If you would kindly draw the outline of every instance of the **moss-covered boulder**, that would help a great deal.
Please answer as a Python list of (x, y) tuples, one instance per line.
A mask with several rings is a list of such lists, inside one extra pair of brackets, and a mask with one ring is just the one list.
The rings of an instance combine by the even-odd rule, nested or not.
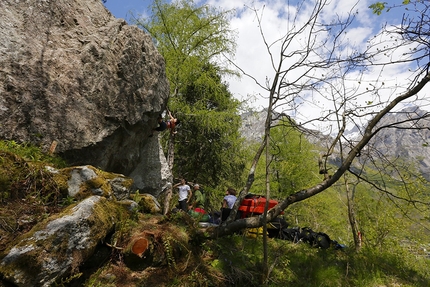
[(50, 286), (60, 278), (64, 278), (75, 272), (78, 267), (92, 255), (97, 245), (113, 230), (116, 223), (120, 221), (121, 215), (124, 210), (121, 206), (100, 196), (91, 196), (74, 206), (70, 206), (61, 213), (38, 224), (28, 233), (18, 238), (16, 244), (6, 251), (0, 263), (0, 273), (9, 281), (19, 286)]
[(140, 199), (138, 203), (140, 208), (139, 210), (145, 213), (157, 214), (161, 213), (161, 205), (153, 195), (147, 193), (145, 194), (140, 195)]
[(88, 166), (76, 166), (60, 170), (60, 174), (64, 174), (68, 177), (67, 184), (68, 196), (76, 198), (84, 198), (91, 195), (100, 195), (108, 198), (113, 197), (118, 200), (122, 200), (129, 197), (130, 189), (133, 183), (132, 179), (120, 174), (111, 173), (100, 170), (92, 166), (86, 165)]

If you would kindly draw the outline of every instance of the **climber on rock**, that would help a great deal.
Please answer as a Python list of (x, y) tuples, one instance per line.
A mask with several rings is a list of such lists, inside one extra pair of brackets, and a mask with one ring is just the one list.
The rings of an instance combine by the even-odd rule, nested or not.
[(166, 121), (164, 120), (161, 114), (159, 116), (157, 120), (159, 125), (158, 127), (153, 129), (153, 133), (155, 131), (159, 131), (159, 132), (163, 131), (167, 129), (170, 129), (170, 133), (172, 134), (176, 134), (177, 132), (175, 129), (178, 124), (179, 126), (180, 120), (174, 117), (173, 117), (170, 111), (168, 111), (168, 116), (169, 114), (170, 119)]

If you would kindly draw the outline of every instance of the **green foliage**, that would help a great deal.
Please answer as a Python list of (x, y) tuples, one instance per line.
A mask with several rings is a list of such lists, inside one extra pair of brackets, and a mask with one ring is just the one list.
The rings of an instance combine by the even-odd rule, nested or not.
[[(221, 54), (228, 55), (232, 54), (235, 48), (234, 35), (233, 31), (229, 27), (229, 15), (233, 12), (229, 11), (220, 11), (208, 5), (197, 6), (193, 1), (174, 1), (170, 3), (162, 0), (155, 0), (152, 5), (149, 18), (145, 19), (138, 19), (135, 24), (147, 31), (153, 38), (156, 46), (165, 59), (166, 63), (166, 73), (171, 85), (171, 93), (174, 94), (180, 89), (182, 85), (189, 83), (195, 70), (198, 70), (205, 65)], [(225, 69), (224, 72), (232, 72)]]
[(134, 194), (131, 196), (132, 200), (138, 203), (142, 198), (140, 194), (139, 190), (136, 190)]
[(222, 200), (225, 195), (225, 192), (227, 185), (226, 183), (222, 184), (218, 185), (220, 186), (212, 187), (206, 187), (205, 189), (205, 193), (207, 204), (207, 212), (220, 211), (222, 203)]
[(48, 163), (57, 167), (65, 167), (66, 165), (64, 160), (59, 157), (49, 155), (41, 151), (41, 149), (28, 143), (24, 143), (20, 144), (15, 141), (11, 140), (12, 141), (4, 140), (0, 140), (0, 151), (11, 152), (16, 155), (21, 157), (28, 161), (32, 161), (36, 162), (38, 161)]
[(423, 258), (417, 258), (398, 245), (392, 245), (381, 250), (369, 248), (364, 248), (360, 254), (350, 254), (348, 262), (353, 268), (350, 269), (348, 281), (351, 286), (378, 286), (382, 285), (413, 286), (429, 286), (430, 282), (429, 272), (430, 260)]
[(56, 181), (53, 174), (51, 172), (47, 171), (45, 167), (48, 163), (40, 161), (29, 161), (12, 152), (0, 150), (0, 185), (2, 188), (0, 195), (1, 201), (20, 199), (25, 199), (31, 202), (35, 202), (54, 206), (60, 203), (63, 191)]
[(184, 115), (184, 121), (179, 132), (176, 137), (176, 155), (175, 159), (176, 163), (174, 170), (175, 174), (180, 174), (193, 181), (203, 183), (207, 186), (215, 187), (223, 184), (222, 180), (227, 178), (229, 182), (238, 183), (244, 166), (242, 155), (242, 141), (238, 131), (240, 124), (240, 117), (235, 114), (235, 110), (215, 111), (196, 110), (193, 114)]
[(308, 227), (317, 232), (323, 232), (330, 236), (331, 239), (351, 247), (353, 238), (350, 232), (346, 203), (345, 193), (337, 188), (330, 188), (322, 193), (306, 200), (295, 204), (287, 209), (285, 213), (285, 217), (286, 221), (295, 226), (304, 227)]
[[(387, 7), (388, 2), (377, 2), (372, 4), (368, 7), (373, 10), (372, 11), (374, 14), (381, 15), (384, 9), (386, 9), (386, 13), (390, 11), (392, 7)], [(407, 5), (411, 3), (411, 1), (409, 0), (403, 0), (402, 3), (402, 5)], [(420, 0), (417, 1), (420, 2)]]
[(183, 93), (172, 100), (171, 106), (177, 110), (178, 115), (182, 120), (180, 131), (176, 137), (176, 159), (175, 173), (184, 175), (196, 182), (200, 182), (213, 187), (220, 185), (222, 179), (230, 178), (229, 182), (238, 182), (241, 174), (236, 171), (243, 169), (242, 148), (242, 142), (239, 131), (240, 125), (240, 117), (237, 113), (238, 103), (228, 91), (226, 86), (221, 83), (221, 79), (212, 65), (208, 65), (208, 69), (203, 70), (201, 76), (206, 79), (211, 78), (211, 81), (198, 78), (196, 81), (186, 86)]
[(384, 161), (374, 161), (372, 166), (369, 164), (363, 168), (361, 176), (373, 184), (368, 184), (361, 182), (356, 186), (354, 196), (354, 202), (357, 220), (361, 231), (367, 244), (377, 249), (384, 248), (401, 242), (409, 247), (411, 251), (420, 249), (420, 243), (428, 237), (430, 233), (430, 223), (426, 218), (428, 215), (428, 181), (417, 175), (419, 173), (414, 166), (413, 160), (398, 157), (394, 158), (385, 158)]
[(234, 34), (229, 27), (229, 16), (232, 11), (219, 11), (208, 5), (199, 6), (192, 1), (174, 1), (170, 3), (161, 0), (157, 0), (152, 3), (150, 18), (136, 20), (136, 24), (150, 33), (154, 40), (156, 46), (166, 61), (166, 73), (170, 83), (171, 95), (168, 106), (173, 115), (181, 121), (175, 140), (175, 158), (174, 175), (185, 177), (191, 181), (202, 183), (206, 186), (214, 187), (222, 184), (222, 179), (230, 178), (228, 182), (237, 182), (241, 173), (236, 171), (243, 169), (243, 164), (240, 135), (238, 131), (240, 126), (240, 117), (238, 113), (239, 104), (230, 93), (226, 84), (222, 82), (222, 76), (233, 72), (220, 65), (216, 58), (222, 55), (232, 55), (235, 49)]
[(281, 196), (285, 196), (302, 189), (310, 186), (318, 182), (322, 178), (318, 173), (318, 153), (313, 145), (309, 143), (305, 136), (290, 126), (285, 122), (281, 122), (279, 125), (271, 130), (271, 135), (272, 139), (270, 149), (272, 157), (271, 166), (273, 177), (273, 187), (271, 186), (272, 193), (274, 191)]
[[(315, 146), (310, 143), (302, 133), (292, 127), (286, 122), (280, 121), (277, 126), (271, 129), (271, 135), (270, 152), (271, 156), (270, 167), (271, 183), (270, 187), (271, 191), (271, 197), (281, 199), (293, 193), (317, 183), (322, 178), (318, 173), (318, 151)], [(251, 192), (258, 194), (264, 194), (265, 188), (265, 155), (263, 154), (258, 164), (254, 183)], [(252, 161), (249, 157), (248, 162)]]
[[(324, 250), (313, 248), (303, 243), (296, 243), (275, 239), (269, 240), (269, 264), (271, 268), (267, 286), (297, 286), (301, 287), (322, 286), (362, 287), (375, 286), (428, 286), (430, 281), (429, 272), (430, 260), (423, 258), (417, 259), (400, 246), (378, 250), (365, 248), (360, 254), (347, 249), (342, 251), (330, 249)], [(214, 269), (223, 274), (230, 285), (243, 286), (261, 286), (259, 274), (262, 260), (262, 246), (259, 240), (236, 235), (226, 238), (220, 238), (212, 248), (215, 257), (211, 264)]]
[(162, 238), (162, 242), (164, 249), (164, 253), (166, 254), (166, 258), (169, 268), (176, 269), (176, 263), (175, 258), (173, 255), (173, 250), (171, 242), (173, 240), (175, 240), (171, 237), (167, 236)]
[(370, 6), (368, 7), (372, 9), (374, 14), (381, 15), (382, 11), (385, 9), (387, 2), (377, 2), (375, 3), (370, 5)]
[(129, 213), (127, 212), (122, 212), (118, 215), (120, 215), (120, 219), (117, 223), (116, 221), (115, 231), (113, 235), (111, 237), (109, 242), (111, 246), (120, 246), (129, 239), (131, 234), (133, 234), (133, 231), (137, 228), (139, 219), (134, 212)]
[(411, 202), (407, 200), (394, 199), (392, 195), (394, 192), (397, 196), (407, 198), (412, 197), (416, 199), (421, 198), (428, 201), (428, 195), (420, 195), (421, 189), (415, 190), (412, 185), (406, 190), (402, 190), (400, 186), (396, 190), (392, 190), (392, 194), (377, 192), (370, 187), (357, 193), (355, 198), (357, 215), (365, 239), (367, 244), (375, 248), (385, 248), (393, 243), (402, 242), (412, 250), (410, 251), (419, 249), (419, 242), (423, 241), (430, 233), (430, 224), (425, 218), (426, 212), (425, 205), (418, 202)]
[(61, 204), (61, 205), (66, 206), (68, 206), (74, 203), (75, 202), (75, 198), (70, 196), (67, 196), (63, 198)]

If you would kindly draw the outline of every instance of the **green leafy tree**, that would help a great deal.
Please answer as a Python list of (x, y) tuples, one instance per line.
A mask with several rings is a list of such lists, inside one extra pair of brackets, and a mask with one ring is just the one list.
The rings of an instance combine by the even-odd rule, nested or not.
[(215, 65), (208, 64), (201, 70), (196, 72), (195, 79), (186, 86), (173, 101), (172, 106), (181, 107), (182, 112), (178, 114), (184, 119), (176, 138), (176, 163), (174, 169), (175, 173), (185, 175), (188, 179), (205, 184), (211, 187), (234, 185), (240, 181), (244, 164), (242, 139), (239, 131), (241, 120), (238, 111), (239, 102), (233, 98), (227, 86), (222, 82)]
[(166, 73), (171, 86), (171, 93), (173, 97), (181, 90), (190, 83), (195, 80), (195, 72), (200, 70), (209, 63), (216, 65), (221, 73), (221, 74), (233, 72), (216, 64), (219, 56), (224, 55), (234, 56), (235, 46), (235, 35), (229, 26), (229, 17), (232, 11), (220, 11), (208, 5), (197, 6), (193, 1), (172, 1), (171, 3), (161, 0), (155, 0), (151, 6), (150, 17), (138, 19), (134, 19), (135, 24), (147, 31), (152, 37), (158, 50), (163, 56), (166, 62)]
[[(271, 173), (270, 187), (272, 192), (272, 196), (276, 198), (281, 198), (292, 193), (297, 189), (301, 189), (318, 182), (319, 176), (318, 166), (314, 166), (318, 159), (318, 152), (317, 147), (310, 143), (305, 135), (293, 126), (287, 120), (281, 119), (271, 130), (270, 153), (270, 167)], [(262, 194), (265, 189), (265, 178), (261, 177), (255, 177), (255, 181), (251, 189), (252, 193)], [(257, 164), (256, 174), (264, 174), (265, 164), (264, 164), (266, 156), (263, 153), (262, 160)]]
[(226, 84), (222, 82), (222, 76), (234, 73), (221, 64), (220, 57), (224, 55), (233, 55), (235, 48), (235, 36), (229, 25), (229, 17), (232, 11), (220, 11), (208, 5), (197, 6), (193, 1), (174, 1), (170, 3), (159, 0), (155, 0), (151, 7), (151, 16), (145, 19), (135, 19), (135, 23), (149, 33), (153, 38), (158, 50), (163, 56), (166, 62), (166, 73), (170, 83), (171, 95), (168, 106), (173, 115), (181, 121), (179, 131), (174, 137), (170, 137), (168, 148), (168, 161), (173, 162), (173, 150), (175, 155), (175, 165), (171, 164), (174, 174), (185, 177), (190, 180), (205, 184), (214, 187), (221, 184), (221, 180), (230, 177), (233, 182), (238, 180), (237, 176), (243, 168), (243, 161), (240, 157), (241, 153), (241, 146), (239, 130), (240, 124), (240, 117), (238, 113), (239, 103), (231, 95)]
[(282, 123), (271, 130), (271, 144), (270, 148), (272, 157), (271, 169), (273, 173), (273, 177), (271, 189), (273, 196), (284, 196), (292, 193), (296, 190), (305, 188), (319, 181), (318, 167), (314, 164), (318, 159), (318, 152), (315, 147), (311, 144), (303, 133), (293, 127), (284, 120)]

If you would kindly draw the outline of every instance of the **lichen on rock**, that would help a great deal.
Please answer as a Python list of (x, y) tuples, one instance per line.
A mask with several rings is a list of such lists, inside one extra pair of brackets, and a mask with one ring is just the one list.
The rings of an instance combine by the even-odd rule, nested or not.
[[(50, 286), (60, 277), (65, 276), (87, 259), (92, 253), (101, 240), (112, 230), (124, 211), (122, 207), (100, 196), (92, 196), (75, 205), (68, 208), (54, 218), (50, 218), (34, 227), (32, 231), (19, 238), (16, 245), (10, 249), (0, 263), (0, 272), (9, 280), (21, 286)], [(32, 262), (31, 266), (27, 262)]]

